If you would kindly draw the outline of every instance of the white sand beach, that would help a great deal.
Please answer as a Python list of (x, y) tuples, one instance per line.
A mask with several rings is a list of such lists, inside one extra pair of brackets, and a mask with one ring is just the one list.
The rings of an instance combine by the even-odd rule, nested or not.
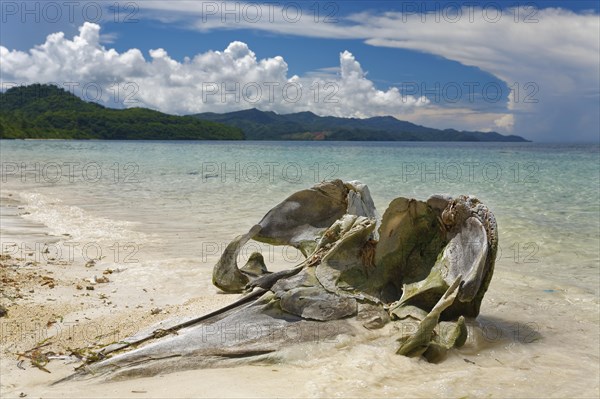
[[(164, 161), (135, 159), (143, 172), (137, 185), (115, 185), (112, 181), (48, 184), (13, 179), (4, 184), (0, 197), (2, 243), (0, 304), (8, 311), (0, 320), (0, 397), (5, 398), (286, 397), (561, 397), (596, 398), (600, 392), (599, 314), (597, 248), (593, 243), (594, 216), (584, 204), (595, 195), (595, 190), (582, 191), (581, 200), (546, 203), (543, 209), (535, 198), (524, 194), (533, 189), (536, 194), (558, 197), (572, 186), (586, 188), (578, 174), (564, 177), (551, 172), (553, 159), (540, 158), (540, 184), (527, 186), (504, 182), (500, 191), (497, 183), (404, 182), (394, 172), (378, 180), (375, 176), (380, 164), (364, 174), (360, 165), (368, 165), (368, 153), (340, 177), (358, 176), (369, 185), (380, 213), (393, 197), (402, 194), (423, 198), (432, 192), (477, 193), (494, 209), (500, 230), (500, 247), (493, 278), (477, 319), (469, 322), (469, 336), (464, 347), (453, 349), (442, 363), (429, 365), (425, 360), (396, 355), (395, 331), (391, 326), (356, 337), (339, 335), (333, 342), (306, 342), (284, 351), (279, 362), (225, 368), (172, 370), (153, 377), (107, 382), (102, 376), (52, 385), (82, 365), (76, 357), (144, 330), (153, 331), (164, 320), (195, 318), (237, 300), (239, 295), (223, 294), (211, 284), (212, 268), (227, 243), (262, 217), (268, 210), (292, 192), (315, 184), (309, 180), (293, 185), (279, 181), (256, 184), (205, 182), (188, 171), (198, 167), (196, 152), (181, 157), (184, 166), (169, 170), (169, 151), (183, 151), (174, 145), (162, 150), (167, 155)], [(292, 267), (299, 259), (296, 254), (260, 244), (270, 271)], [(515, 158), (504, 161), (504, 157), (534, 157), (536, 153), (509, 150), (505, 153), (496, 152), (497, 161), (511, 165)], [(128, 155), (113, 151), (89, 152), (105, 164)], [(53, 147), (56, 155), (69, 160), (71, 143), (47, 144), (67, 148), (65, 155)], [(238, 159), (252, 158), (252, 146), (236, 150)], [(286, 148), (274, 146), (279, 162), (291, 156)], [(313, 158), (302, 163), (303, 151), (292, 158), (300, 165), (314, 165)], [(329, 156), (329, 152), (318, 148), (310, 153), (318, 159)], [(258, 247), (250, 242), (240, 261)], [(26, 159), (18, 150), (7, 158)], [(394, 152), (403, 149), (390, 149), (390, 165), (394, 165)], [(113, 144), (89, 143), (91, 149)], [(454, 157), (479, 156), (459, 153)], [(35, 156), (45, 160), (43, 151)], [(225, 154), (229, 147), (217, 150)]]

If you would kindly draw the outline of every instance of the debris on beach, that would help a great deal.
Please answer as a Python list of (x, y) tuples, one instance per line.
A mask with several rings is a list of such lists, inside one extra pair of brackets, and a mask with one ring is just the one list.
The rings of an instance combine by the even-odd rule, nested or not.
[(43, 342), (35, 347), (27, 351), (22, 353), (18, 353), (19, 361), (22, 358), (30, 359), (31, 365), (47, 373), (51, 372), (45, 367), (48, 363), (50, 361), (48, 357), (49, 354), (53, 354), (52, 352), (48, 352), (44, 353), (40, 349), (51, 344), (48, 342)]
[(44, 276), (42, 277), (43, 283), (42, 281), (41, 286), (47, 286), (52, 289), (53, 288), (55, 287), (55, 282), (54, 278), (48, 276)]
[(96, 276), (94, 277), (94, 281), (97, 283), (102, 284), (110, 282), (110, 281), (107, 276), (102, 275), (104, 276)]

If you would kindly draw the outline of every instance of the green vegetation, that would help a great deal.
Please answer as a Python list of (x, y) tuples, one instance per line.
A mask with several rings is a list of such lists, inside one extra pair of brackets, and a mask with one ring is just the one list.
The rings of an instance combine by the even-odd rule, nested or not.
[(214, 122), (200, 120), (190, 116), (174, 116), (143, 108), (119, 109), (106, 108), (96, 103), (86, 102), (62, 89), (52, 85), (35, 84), (12, 88), (0, 94), (0, 139), (22, 139), (26, 138), (47, 139), (97, 139), (120, 140), (243, 140), (244, 136), (240, 129)]
[(295, 140), (368, 141), (528, 141), (518, 136), (506, 136), (493, 132), (472, 132), (449, 129), (441, 130), (417, 125), (388, 116), (363, 119), (328, 117), (321, 117), (309, 112), (304, 112), (282, 115), (253, 109), (222, 114), (206, 113), (189, 116), (175, 116), (143, 108), (113, 109), (91, 102), (86, 102), (62, 89), (52, 85), (36, 84), (12, 88), (0, 94), (0, 139), (97, 139), (122, 140)]
[(310, 112), (304, 112), (282, 115), (271, 112), (265, 112), (255, 109), (252, 109), (221, 114), (211, 113), (196, 114), (195, 117), (222, 123), (242, 129), (247, 140), (325, 140), (348, 141), (480, 141), (492, 142), (528, 141), (518, 136), (506, 136), (493, 132), (486, 133), (480, 132), (459, 131), (451, 129), (441, 130), (417, 125), (388, 116), (363, 119), (330, 117), (321, 117)]

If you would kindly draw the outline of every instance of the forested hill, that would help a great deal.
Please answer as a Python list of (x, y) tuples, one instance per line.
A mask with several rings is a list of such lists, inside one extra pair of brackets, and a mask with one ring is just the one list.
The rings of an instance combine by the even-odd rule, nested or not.
[(221, 114), (205, 113), (188, 116), (175, 116), (143, 108), (116, 109), (108, 108), (93, 102), (87, 102), (64, 90), (52, 85), (35, 85), (14, 87), (0, 94), (0, 138), (9, 139), (37, 138), (42, 139), (176, 140), (328, 140), (351, 141), (444, 141), (523, 142), (527, 140), (519, 136), (506, 136), (493, 132), (473, 132), (450, 129), (443, 130), (421, 126), (389, 116), (361, 119), (317, 116), (309, 111), (284, 115), (252, 109)]
[(521, 137), (512, 135), (507, 136), (494, 132), (460, 131), (452, 129), (443, 130), (421, 126), (389, 116), (375, 117), (365, 119), (332, 117), (330, 116), (322, 117), (310, 112), (304, 112), (289, 114), (277, 114), (273, 112), (266, 112), (255, 109), (245, 110), (221, 114), (213, 113), (201, 113), (193, 116), (203, 120), (209, 120), (222, 123), (242, 129), (247, 139), (254, 140), (345, 140), (368, 141), (464, 141), (487, 142), (524, 142), (529, 141)]
[(202, 120), (189, 116), (174, 116), (143, 108), (115, 109), (104, 107), (96, 103), (84, 101), (78, 97), (56, 86), (35, 84), (34, 85), (14, 87), (0, 94), (0, 138), (11, 139), (35, 138), (42, 139), (77, 139), (146, 140), (241, 140), (245, 137), (240, 129), (215, 122)]

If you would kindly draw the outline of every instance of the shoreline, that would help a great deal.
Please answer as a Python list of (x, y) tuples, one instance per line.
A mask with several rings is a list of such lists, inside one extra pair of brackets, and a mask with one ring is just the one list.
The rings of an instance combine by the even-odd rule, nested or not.
[[(59, 243), (66, 238), (50, 235), (46, 226), (21, 218), (24, 208), (18, 201), (3, 197), (0, 206), (2, 217), (2, 253), (0, 257), (0, 305), (7, 312), (0, 320), (0, 373), (3, 377), (0, 383), (1, 397), (19, 397), (22, 391), (28, 397), (48, 397), (49, 391), (55, 391), (57, 396), (80, 397), (87, 394), (88, 384), (73, 384), (87, 387), (73, 392), (69, 383), (55, 389), (47, 385), (72, 374), (74, 368), (84, 363), (79, 357), (91, 354), (93, 350), (147, 330), (153, 331), (163, 322), (176, 319), (190, 319), (217, 309), (237, 299), (237, 295), (207, 295), (184, 299), (179, 303), (168, 305), (154, 300), (155, 287), (130, 287), (119, 277), (126, 269), (107, 267), (107, 263), (86, 261), (80, 257), (54, 259), (51, 254), (43, 254), (40, 258), (38, 244), (42, 241), (50, 245)], [(128, 388), (122, 383), (123, 389), (117, 396), (125, 397)], [(140, 397), (134, 392), (129, 392), (132, 397)], [(130, 295), (130, 290), (136, 290), (136, 295)]]
[[(579, 358), (580, 366), (559, 379), (562, 383), (555, 395), (592, 397), (600, 391), (598, 384), (581, 385), (584, 368), (588, 374), (598, 372), (597, 320), (585, 318), (598, 310), (598, 298), (583, 288), (561, 285), (539, 276), (526, 276), (498, 266), (476, 323), (487, 329), (487, 337), (476, 334), (465, 347), (453, 352), (445, 362), (435, 365), (394, 355), (391, 348), (372, 342), (352, 342), (350, 338), (342, 340), (332, 349), (299, 348), (303, 354), (275, 364), (175, 371), (168, 374), (122, 381), (104, 382), (100, 379), (68, 382), (50, 386), (54, 382), (69, 375), (81, 364), (72, 353), (117, 341), (145, 329), (153, 330), (160, 321), (196, 317), (236, 300), (239, 295), (218, 295), (216, 289), (181, 299), (173, 286), (159, 294), (160, 276), (144, 281), (144, 285), (133, 285), (135, 270), (122, 270), (102, 261), (86, 266), (86, 259), (76, 258), (72, 262), (47, 260), (35, 262), (12, 256), (2, 256), (0, 271), (3, 280), (2, 305), (7, 305), (8, 315), (1, 318), (0, 343), (0, 393), (2, 397), (20, 397), (21, 392), (29, 397), (57, 398), (100, 397), (289, 397), (289, 386), (294, 383), (296, 396), (362, 396), (370, 392), (382, 396), (434, 395), (446, 392), (445, 396), (535, 396), (541, 381), (556, 378), (562, 363), (573, 357)], [(7, 202), (0, 204), (4, 242), (12, 237), (23, 242), (59, 242), (66, 237), (48, 235), (49, 227), (34, 223), (21, 216), (25, 211), (17, 200)], [(36, 366), (27, 358), (18, 358), (18, 353), (32, 354), (36, 346), (42, 354), (55, 353), (51, 362), (42, 365), (49, 373)], [(446, 391), (429, 386), (432, 372), (459, 384)], [(473, 374), (474, 386), (460, 389), (466, 374)], [(390, 370), (399, 375), (396, 384), (388, 381)], [(93, 277), (108, 277), (108, 282), (95, 282)], [(522, 378), (533, 385), (513, 385)], [(151, 314), (154, 308), (162, 309), (156, 314)], [(497, 385), (488, 385), (491, 377)], [(7, 303), (7, 295), (15, 300)]]

